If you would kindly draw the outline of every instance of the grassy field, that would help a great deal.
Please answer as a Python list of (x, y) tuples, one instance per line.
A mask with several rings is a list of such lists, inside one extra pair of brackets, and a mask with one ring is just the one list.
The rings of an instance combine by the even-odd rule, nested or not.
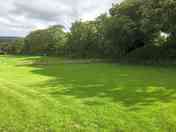
[(99, 63), (82, 63), (82, 61), (73, 61), (56, 58), (38, 57), (12, 56), (0, 56), (0, 132), (176, 132), (176, 68), (173, 66), (145, 66)]

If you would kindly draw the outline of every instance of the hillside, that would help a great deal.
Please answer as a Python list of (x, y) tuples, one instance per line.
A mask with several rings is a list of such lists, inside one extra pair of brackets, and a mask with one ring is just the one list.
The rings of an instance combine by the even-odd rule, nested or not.
[(11, 37), (7, 36), (7, 37), (2, 36), (4, 37), (0, 36), (0, 43), (3, 42), (9, 42), (13, 41), (19, 37)]

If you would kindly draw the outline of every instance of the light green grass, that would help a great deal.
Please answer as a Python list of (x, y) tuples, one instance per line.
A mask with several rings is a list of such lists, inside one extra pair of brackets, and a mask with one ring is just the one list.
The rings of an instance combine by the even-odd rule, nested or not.
[(76, 61), (72, 61), (56, 58), (38, 57), (0, 56), (0, 132), (176, 132), (176, 68), (173, 66), (168, 67), (150, 66), (123, 65), (117, 64), (96, 63), (84, 64), (79, 63)]

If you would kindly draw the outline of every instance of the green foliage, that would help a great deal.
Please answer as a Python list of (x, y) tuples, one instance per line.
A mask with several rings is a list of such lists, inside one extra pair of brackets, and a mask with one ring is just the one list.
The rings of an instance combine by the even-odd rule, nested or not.
[(25, 52), (33, 54), (39, 54), (46, 53), (48, 49), (49, 46), (52, 45), (51, 38), (49, 35), (49, 32), (46, 30), (36, 30), (38, 31), (34, 31), (29, 34), (25, 39)]
[(24, 40), (23, 38), (11, 37), (0, 37), (0, 54), (8, 54), (6, 53), (18, 54), (22, 53), (22, 52), (24, 45)]
[(176, 64), (175, 57), (176, 59), (176, 48), (170, 45), (165, 45), (166, 44), (162, 45), (148, 45), (131, 52), (126, 56), (124, 60), (125, 60), (131, 63), (137, 63), (154, 64), (168, 64), (173, 63), (171, 64)]
[(10, 44), (5, 42), (1, 42), (0, 45), (0, 54), (4, 54), (9, 53), (11, 48)]
[(17, 54), (21, 54), (23, 52), (24, 44), (24, 38), (17, 38), (11, 45), (11, 49), (10, 53)]
[[(47, 29), (34, 31), (29, 34), (25, 39), (24, 43), (19, 41), (14, 43), (12, 47), (9, 42), (1, 46), (4, 51), (10, 53), (21, 53), (21, 49), (23, 53), (50, 55), (56, 55), (83, 58), (104, 58), (117, 59), (126, 56), (132, 52), (138, 51), (141, 49), (142, 54), (143, 47), (152, 46), (156, 45), (161, 47), (161, 49), (166, 48), (161, 46), (170, 47), (165, 49), (168, 50), (175, 49), (176, 37), (176, 1), (172, 0), (125, 0), (119, 4), (114, 4), (110, 10), (109, 9), (109, 14), (102, 14), (92, 21), (77, 21), (73, 23), (71, 27), (69, 32), (65, 32), (63, 26), (59, 25), (52, 26)], [(159, 52), (157, 47), (155, 53), (152, 48), (147, 52), (152, 52), (157, 54)], [(162, 37), (160, 33), (164, 33), (167, 37)]]
[(29, 34), (25, 39), (25, 45), (24, 52), (32, 54), (45, 54), (49, 55), (60, 54), (62, 53), (59, 53), (65, 44), (66, 42), (66, 35), (64, 31), (63, 32), (63, 27), (59, 26), (53, 26), (47, 29), (41, 30), (39, 30), (35, 31)]
[(153, 26), (158, 28), (158, 30), (160, 30), (168, 34), (169, 34), (169, 41), (173, 43), (175, 43), (176, 41), (176, 1), (172, 0), (152, 0), (148, 1), (146, 0), (146, 4), (143, 9), (144, 9), (143, 14), (144, 17), (150, 18), (150, 20), (153, 24)]
[(95, 23), (90, 21), (86, 21), (88, 22), (77, 22), (73, 23), (72, 28), (71, 26), (71, 31), (69, 35), (69, 38), (67, 48), (68, 52), (71, 56), (82, 57), (96, 57), (98, 52), (97, 45), (96, 46), (97, 38), (97, 29)]
[(50, 38), (51, 37), (53, 42), (53, 46), (52, 49), (53, 47), (53, 51), (54, 53), (52, 54), (59, 55), (63, 55), (65, 52), (65, 46), (67, 42), (67, 33), (66, 33), (62, 30), (64, 30), (64, 27), (60, 25), (54, 25), (56, 26), (51, 26), (51, 27), (47, 29), (50, 34)]
[(137, 28), (134, 22), (129, 18), (125, 16), (120, 16), (122, 17), (113, 17), (109, 18), (108, 22), (106, 26), (105, 38), (110, 49), (110, 54), (111, 52), (112, 57), (116, 57), (125, 55), (127, 53), (132, 49), (135, 48), (135, 44), (134, 46), (135, 41), (135, 37), (137, 32)]
[(145, 4), (142, 2), (145, 0), (126, 0), (124, 1), (119, 5), (120, 4), (113, 5), (113, 6), (110, 10), (110, 14), (113, 16), (127, 16), (131, 18), (133, 20), (137, 22), (138, 21), (140, 21), (141, 17), (141, 8), (140, 10), (141, 5)]
[[(151, 43), (158, 33), (160, 31), (155, 27), (150, 19), (151, 18), (145, 17), (143, 16), (143, 12), (144, 12), (143, 8), (145, 7), (145, 2), (147, 1), (141, 0), (126, 0), (119, 5), (118, 4), (113, 6), (110, 10), (112, 17), (120, 17), (125, 16), (129, 18), (136, 26), (136, 34), (130, 39), (134, 39), (135, 41), (135, 43), (131, 44), (135, 47), (138, 48)], [(136, 48), (132, 49), (135, 50), (135, 49)]]

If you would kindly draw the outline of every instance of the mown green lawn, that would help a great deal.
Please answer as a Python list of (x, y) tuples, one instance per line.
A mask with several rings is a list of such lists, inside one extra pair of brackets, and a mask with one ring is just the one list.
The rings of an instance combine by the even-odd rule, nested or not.
[(99, 63), (83, 63), (56, 58), (17, 56), (0, 56), (0, 132), (176, 132), (176, 66), (145, 66)]

